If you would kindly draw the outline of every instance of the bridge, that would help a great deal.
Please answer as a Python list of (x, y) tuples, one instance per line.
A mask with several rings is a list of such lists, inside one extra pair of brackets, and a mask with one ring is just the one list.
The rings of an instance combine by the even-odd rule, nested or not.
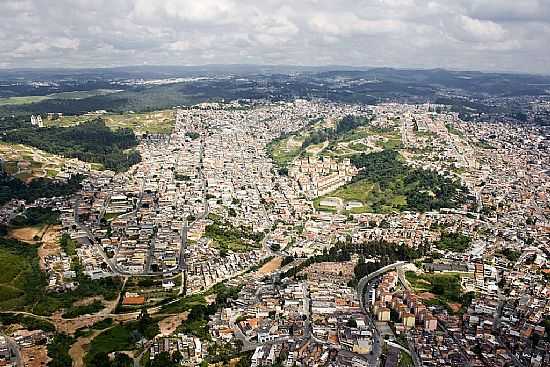
[(395, 263), (385, 266), (361, 278), (358, 284), (357, 291), (358, 296), (360, 300), (361, 308), (363, 312), (368, 313), (368, 311), (365, 305), (364, 296), (365, 292), (365, 288), (372, 280), (381, 275), (389, 271), (398, 269), (402, 266), (408, 262), (400, 261)]

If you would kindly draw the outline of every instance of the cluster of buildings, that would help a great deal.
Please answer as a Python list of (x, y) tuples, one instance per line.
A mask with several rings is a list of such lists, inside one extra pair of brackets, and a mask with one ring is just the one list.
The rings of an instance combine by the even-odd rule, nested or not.
[(180, 357), (180, 364), (186, 366), (195, 366), (201, 363), (206, 353), (206, 349), (204, 343), (199, 338), (179, 333), (177, 335), (166, 337), (160, 337), (155, 339), (149, 349), (149, 358), (152, 362), (159, 354), (164, 352), (169, 354), (172, 357), (175, 353), (179, 353)]
[(288, 171), (288, 175), (299, 183), (301, 189), (308, 198), (313, 199), (329, 193), (348, 183), (357, 174), (357, 170), (351, 163), (349, 159), (344, 159), (340, 161), (329, 157), (322, 157), (318, 158), (309, 156), (294, 161)]
[(44, 126), (41, 115), (31, 115), (31, 119), (30, 122), (32, 126), (36, 126), (41, 128), (44, 127)]

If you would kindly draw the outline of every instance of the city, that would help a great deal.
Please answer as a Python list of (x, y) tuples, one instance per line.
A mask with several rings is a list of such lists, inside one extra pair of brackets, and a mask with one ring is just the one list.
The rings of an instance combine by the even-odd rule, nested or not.
[[(173, 111), (174, 127), (170, 134), (144, 134), (137, 148), (143, 159), (126, 172), (98, 171), (85, 164), (66, 163), (58, 177), (86, 174), (80, 190), (68, 199), (54, 198), (28, 205), (16, 199), (2, 207), (2, 222), (12, 222), (22, 210), (48, 205), (60, 213), (54, 235), (63, 237), (59, 245), (39, 256), (53, 292), (64, 292), (78, 287), (77, 270), (94, 280), (117, 278), (124, 282), (118, 301), (96, 296), (83, 299), (71, 314), (40, 316), (60, 329), (84, 332), (97, 322), (126, 320), (142, 310), (167, 317), (159, 322), (171, 324), (150, 339), (138, 342), (129, 356), (139, 363), (138, 357), (154, 360), (162, 354), (181, 353), (182, 363), (197, 364), (209, 360), (212, 347), (224, 349), (216, 357), (251, 351), (251, 365), (305, 365), (372, 366), (397, 364), (474, 366), (517, 365), (543, 366), (550, 360), (548, 345), (544, 342), (547, 286), (548, 204), (548, 141), (541, 128), (499, 124), (480, 127), (437, 105), (382, 104), (372, 107), (297, 100), (291, 103), (220, 104), (210, 103)], [(352, 189), (361, 170), (350, 163), (351, 156), (378, 154), (396, 150), (407, 167), (435, 172), (457, 180), (467, 195), (457, 207), (423, 211), (410, 210), (401, 202), (409, 200), (407, 191), (391, 199), (393, 203), (375, 207), (370, 196)], [(15, 350), (23, 361), (31, 361), (52, 332), (22, 327), (3, 337), (4, 356)], [(304, 136), (347, 120), (352, 115), (359, 125), (321, 143), (304, 146)], [(211, 305), (221, 283), (233, 293), (221, 308), (205, 311)], [(185, 326), (191, 316), (200, 319)], [(285, 155), (286, 165), (278, 158)]]
[(550, 367), (550, 0), (471, 0), (238, 0), (1, 0), (0, 13), (0, 367)]

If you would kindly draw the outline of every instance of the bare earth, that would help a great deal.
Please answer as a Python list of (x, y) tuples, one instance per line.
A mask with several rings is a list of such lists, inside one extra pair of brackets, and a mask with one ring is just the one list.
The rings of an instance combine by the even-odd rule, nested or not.
[(35, 236), (41, 237), (44, 233), (45, 227), (25, 227), (13, 229), (9, 231), (9, 237), (11, 238), (30, 243), (37, 243), (34, 239)]
[(277, 269), (280, 268), (282, 261), (282, 257), (276, 257), (271, 260), (262, 266), (258, 271), (258, 273), (263, 274), (267, 274), (271, 273)]
[(427, 300), (431, 300), (435, 298), (435, 295), (433, 293), (427, 292), (422, 292), (424, 293), (419, 293), (418, 296), (422, 299)]
[(45, 265), (44, 260), (46, 256), (59, 254), (60, 250), (59, 242), (61, 227), (59, 226), (49, 226), (44, 233), (42, 237), (42, 244), (38, 250), (39, 261), (41, 270), (45, 270)]
[(37, 346), (27, 347), (22, 349), (21, 352), (23, 363), (25, 366), (32, 367), (39, 367), (46, 366), (50, 359), (47, 355), (47, 348), (45, 345)]
[(458, 303), (448, 303), (448, 305), (453, 311), (454, 312), (459, 312), (462, 307), (462, 305)]
[(88, 305), (96, 301), (103, 301), (103, 297), (101, 296), (94, 296), (96, 297), (91, 297), (79, 300), (73, 303), (73, 306), (77, 306), (75, 307)]
[(161, 335), (166, 336), (170, 335), (175, 332), (176, 328), (181, 325), (182, 321), (186, 320), (187, 318), (187, 313), (181, 313), (176, 315), (167, 317), (163, 319), (159, 322), (160, 331)]
[(89, 345), (92, 339), (103, 331), (95, 330), (88, 336), (79, 338), (71, 347), (69, 350), (69, 354), (73, 362), (73, 367), (84, 367), (84, 363), (83, 359), (85, 355)]

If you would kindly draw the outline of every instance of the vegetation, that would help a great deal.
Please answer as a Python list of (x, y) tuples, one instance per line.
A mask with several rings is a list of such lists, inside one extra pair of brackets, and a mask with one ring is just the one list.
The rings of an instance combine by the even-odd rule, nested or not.
[(59, 212), (55, 211), (50, 208), (36, 207), (32, 207), (26, 209), (23, 213), (18, 215), (11, 220), (10, 225), (16, 227), (27, 227), (39, 225), (55, 224), (59, 224)]
[(55, 332), (55, 326), (48, 321), (38, 318), (30, 316), (24, 315), (18, 315), (7, 313), (0, 313), (0, 324), (5, 326), (14, 324), (18, 324), (29, 330), (42, 330), (46, 332)]
[(398, 367), (413, 367), (414, 365), (413, 361), (410, 355), (406, 353), (401, 351), (399, 354), (399, 358)]
[(73, 158), (77, 158), (83, 161), (102, 164), (105, 168), (117, 171), (124, 171), (141, 160), (139, 153), (135, 151), (125, 152), (125, 150), (136, 146), (138, 142), (132, 130), (124, 128), (113, 131), (107, 127), (101, 118), (80, 125), (67, 127), (29, 128), (21, 128), (7, 132), (3, 140), (8, 142), (29, 145), (43, 150), (47, 152)]
[[(93, 339), (90, 345), (90, 349), (85, 358), (86, 365), (92, 367), (103, 365), (104, 366), (111, 366), (111, 364), (104, 364), (106, 361), (105, 356), (110, 353), (117, 351), (123, 351), (135, 349), (137, 343), (141, 338), (152, 339), (160, 332), (158, 322), (152, 319), (147, 312), (146, 308), (143, 308), (139, 316), (137, 321), (133, 321), (122, 324), (116, 325), (104, 331)], [(124, 362), (120, 359), (119, 363)]]
[(0, 261), (3, 265), (3, 270), (0, 274), (0, 310), (18, 310), (23, 309), (41, 315), (50, 314), (62, 308), (70, 308), (74, 302), (86, 298), (100, 295), (109, 300), (116, 299), (122, 282), (115, 278), (107, 278), (93, 281), (83, 273), (82, 267), (76, 261), (74, 270), (76, 271), (78, 285), (75, 290), (63, 293), (50, 293), (46, 291), (47, 280), (45, 274), (40, 271), (36, 246), (9, 239), (0, 238)]
[(84, 176), (76, 175), (70, 178), (67, 182), (55, 181), (45, 178), (40, 178), (34, 179), (28, 184), (16, 178), (0, 172), (0, 206), (13, 199), (22, 199), (28, 202), (33, 202), (39, 198), (60, 197), (70, 195), (78, 191), (81, 187), (80, 183)]
[(76, 254), (77, 243), (76, 241), (71, 239), (69, 234), (64, 232), (59, 241), (60, 246), (68, 256), (75, 256)]
[(222, 221), (218, 216), (208, 216), (214, 222), (207, 226), (205, 232), (205, 236), (210, 238), (214, 241), (216, 248), (223, 249), (239, 252), (243, 252), (259, 247), (259, 243), (265, 234), (261, 232), (260, 233), (254, 232), (249, 228), (243, 226), (237, 227), (232, 226), (230, 223)]
[(132, 329), (127, 325), (116, 325), (104, 331), (93, 339), (90, 345), (89, 350), (85, 358), (86, 365), (91, 367), (96, 366), (98, 361), (102, 360), (103, 354), (107, 354), (115, 351), (130, 350), (134, 349), (134, 345), (139, 339), (139, 335), (132, 333)]
[(305, 131), (300, 131), (293, 134), (284, 134), (270, 143), (267, 148), (269, 154), (278, 166), (283, 169), (279, 172), (284, 175), (288, 174), (288, 170), (284, 169), (292, 160), (307, 150), (307, 148), (323, 143), (337, 140), (338, 139), (346, 139), (358, 128), (367, 125), (370, 120), (356, 116), (348, 115), (337, 121), (334, 127), (323, 128), (318, 125), (314, 125)]
[[(284, 134), (280, 137), (270, 142), (267, 146), (267, 151), (269, 155), (273, 160), (280, 168), (284, 168), (301, 153), (301, 145), (303, 140), (298, 138), (293, 135)], [(282, 172), (288, 173), (288, 170)]]
[(95, 354), (93, 358), (89, 364), (95, 367), (133, 367), (134, 365), (133, 359), (128, 356), (127, 354), (123, 353), (115, 353), (114, 358), (111, 360), (106, 352), (100, 352)]
[(33, 95), (27, 96), (21, 96), (5, 98), (0, 98), (0, 106), (7, 105), (18, 105), (36, 103), (44, 100), (53, 99), (80, 99), (87, 98), (95, 96), (104, 95), (117, 92), (116, 90), (98, 89), (97, 90), (81, 91), (64, 92), (58, 93), (53, 93), (48, 95), (40, 96)]
[(162, 352), (157, 355), (152, 361), (148, 361), (146, 367), (176, 367), (181, 366), (181, 361), (182, 357), (179, 352), (175, 351), (171, 355), (167, 352)]
[(505, 248), (500, 251), (500, 252), (508, 261), (513, 262), (517, 262), (521, 256), (521, 254), (519, 251), (509, 248)]
[(452, 134), (456, 135), (460, 137), (464, 137), (464, 134), (459, 130), (452, 125), (451, 124), (447, 124), (445, 125), (449, 133)]
[(466, 203), (466, 195), (467, 189), (461, 185), (459, 181), (439, 174), (433, 171), (412, 168), (403, 163), (399, 153), (393, 150), (384, 150), (384, 151), (367, 154), (362, 154), (351, 157), (352, 163), (361, 170), (358, 175), (354, 177), (353, 182), (328, 195), (348, 200), (361, 201), (365, 206), (364, 211), (379, 213), (385, 213), (393, 211), (407, 210), (424, 212), (444, 208), (452, 208)]
[(103, 302), (97, 300), (87, 305), (77, 306), (73, 306), (68, 309), (63, 313), (62, 317), (68, 319), (77, 317), (83, 315), (89, 314), (93, 314), (98, 312), (104, 308)]
[(0, 272), (0, 310), (8, 310), (19, 309), (25, 306), (34, 304), (40, 296), (39, 292), (44, 284), (45, 280), (43, 278), (38, 265), (37, 247), (14, 240), (0, 238), (0, 263), (2, 263), (2, 272)]
[(187, 296), (180, 299), (175, 302), (161, 306), (161, 311), (164, 313), (178, 313), (188, 311), (195, 305), (202, 304), (207, 304), (203, 294), (195, 294), (193, 295)]
[(473, 293), (463, 293), (460, 280), (460, 276), (456, 274), (438, 274), (424, 273), (418, 274), (414, 272), (408, 271), (405, 275), (412, 288), (417, 292), (428, 292), (434, 294), (436, 297), (432, 300), (425, 300), (424, 302), (428, 304), (441, 305), (447, 308), (453, 314), (452, 308), (449, 307), (449, 303), (457, 303), (461, 305), (463, 309), (467, 308), (473, 299)]
[(57, 334), (53, 339), (48, 345), (47, 350), (48, 357), (51, 359), (48, 363), (48, 367), (67, 367), (72, 366), (72, 360), (69, 354), (69, 350), (71, 346), (74, 342), (74, 338), (69, 336), (65, 334)]
[(200, 134), (196, 132), (188, 131), (190, 132), (186, 132), (185, 135), (186, 136), (193, 140), (194, 140), (200, 137)]
[(434, 242), (435, 247), (441, 250), (457, 252), (463, 252), (467, 250), (470, 246), (471, 242), (471, 238), (463, 234), (459, 233), (451, 233), (443, 232), (439, 241)]

